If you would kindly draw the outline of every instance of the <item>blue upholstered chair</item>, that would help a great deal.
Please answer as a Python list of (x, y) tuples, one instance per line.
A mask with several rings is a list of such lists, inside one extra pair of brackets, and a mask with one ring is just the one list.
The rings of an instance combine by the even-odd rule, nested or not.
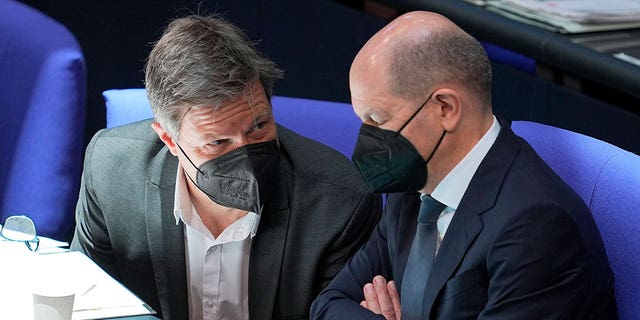
[[(631, 153), (599, 140), (563, 129), (528, 121), (513, 121), (512, 126), (514, 132), (528, 141), (539, 154), (578, 194), (590, 208), (602, 234), (604, 242), (616, 279), (616, 295), (622, 320), (640, 319), (640, 261), (640, 156)], [(353, 113), (349, 104), (285, 97), (274, 97), (272, 101), (276, 121), (301, 134), (334, 147), (350, 158), (356, 142), (360, 121)], [(151, 117), (151, 113), (144, 89), (126, 89), (104, 91), (107, 108), (107, 123), (109, 127)]]
[(9, 215), (24, 214), (30, 216), (34, 221), (39, 234), (61, 239), (65, 238), (71, 230), (74, 222), (74, 211), (79, 185), (84, 134), (84, 126), (86, 83), (86, 71), (82, 52), (74, 36), (61, 24), (22, 3), (11, 0), (0, 0), (0, 135), (3, 139), (0, 148), (0, 224)]
[(511, 124), (514, 132), (528, 141), (540, 156), (548, 163), (551, 168), (573, 188), (589, 207), (600, 230), (616, 280), (616, 296), (621, 320), (640, 319), (640, 244), (640, 156), (634, 154), (602, 141), (570, 131), (538, 123), (523, 121), (516, 121)]

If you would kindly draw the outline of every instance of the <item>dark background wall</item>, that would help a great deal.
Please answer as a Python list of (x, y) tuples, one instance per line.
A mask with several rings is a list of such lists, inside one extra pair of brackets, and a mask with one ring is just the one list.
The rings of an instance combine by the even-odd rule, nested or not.
[(338, 101), (349, 101), (348, 72), (351, 61), (359, 49), (367, 39), (386, 23), (381, 19), (370, 16), (337, 2), (317, 0), (297, 1), (228, 0), (211, 1), (168, 0), (102, 1), (68, 0), (58, 1), (25, 0), (24, 2), (42, 11), (65, 25), (75, 34), (83, 49), (88, 69), (88, 100), (86, 141), (105, 124), (105, 111), (101, 92), (107, 89), (137, 87), (143, 87), (143, 66), (153, 42), (157, 40), (167, 22), (172, 18), (193, 13), (220, 13), (246, 31), (251, 39), (258, 41), (259, 48), (285, 71), (285, 78), (276, 83), (275, 94)]
[[(23, 0), (28, 4), (42, 11), (66, 25), (77, 37), (84, 51), (88, 72), (88, 100), (86, 141), (105, 124), (105, 112), (101, 92), (107, 89), (137, 87), (143, 87), (143, 65), (152, 43), (156, 40), (169, 19), (193, 13), (221, 13), (246, 31), (251, 39), (258, 41), (259, 48), (285, 71), (285, 78), (276, 84), (275, 94), (337, 101), (349, 102), (348, 71), (353, 57), (370, 36), (388, 22), (384, 19), (362, 12), (362, 1), (298, 0), (206, 0), (200, 1), (178, 0), (95, 1), (77, 0)], [(636, 153), (640, 153), (640, 115), (603, 100), (543, 79), (499, 59), (494, 59), (494, 106), (496, 113), (509, 120), (531, 120), (549, 124), (582, 133), (604, 140)]]

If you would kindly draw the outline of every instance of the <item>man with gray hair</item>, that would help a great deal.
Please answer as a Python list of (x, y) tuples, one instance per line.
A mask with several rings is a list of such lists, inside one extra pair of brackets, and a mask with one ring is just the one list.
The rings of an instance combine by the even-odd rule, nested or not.
[(274, 81), (281, 76), (281, 71), (255, 49), (241, 30), (219, 16), (190, 16), (172, 21), (150, 53), (146, 67), (146, 88), (155, 119), (98, 132), (87, 148), (81, 189), (76, 214), (76, 228), (72, 249), (82, 251), (154, 308), (162, 319), (306, 319), (311, 302), (369, 236), (379, 217), (380, 199), (369, 192), (362, 178), (348, 160), (336, 151), (298, 135), (274, 122), (270, 100)]

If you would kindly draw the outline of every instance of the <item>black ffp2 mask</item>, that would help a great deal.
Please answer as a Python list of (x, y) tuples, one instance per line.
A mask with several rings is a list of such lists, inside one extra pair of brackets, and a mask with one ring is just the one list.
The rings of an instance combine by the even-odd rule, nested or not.
[(361, 126), (358, 139), (352, 156), (352, 160), (372, 191), (378, 193), (387, 193), (416, 191), (425, 186), (428, 175), (426, 166), (444, 138), (445, 130), (427, 160), (424, 160), (418, 151), (409, 140), (400, 134), (404, 128), (420, 111), (431, 97), (430, 95), (397, 132), (365, 124)]
[(220, 205), (258, 213), (275, 186), (278, 175), (278, 169), (280, 157), (280, 151), (276, 141), (272, 140), (243, 146), (224, 155), (206, 162), (197, 168), (180, 147), (179, 148), (192, 165), (196, 168), (197, 172), (194, 184), (213, 201)]
[(426, 163), (412, 144), (407, 139), (393, 131), (378, 128), (364, 123), (361, 127), (358, 139), (352, 158), (354, 163), (373, 192), (381, 192), (388, 193), (420, 190), (426, 183)]

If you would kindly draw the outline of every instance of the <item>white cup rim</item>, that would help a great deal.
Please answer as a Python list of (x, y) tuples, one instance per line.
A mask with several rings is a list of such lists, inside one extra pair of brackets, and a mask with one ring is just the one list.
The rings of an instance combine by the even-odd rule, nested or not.
[(76, 292), (62, 291), (48, 291), (50, 290), (42, 291), (35, 291), (35, 290), (32, 292), (33, 296), (55, 298), (68, 298), (74, 296), (75, 296)]

